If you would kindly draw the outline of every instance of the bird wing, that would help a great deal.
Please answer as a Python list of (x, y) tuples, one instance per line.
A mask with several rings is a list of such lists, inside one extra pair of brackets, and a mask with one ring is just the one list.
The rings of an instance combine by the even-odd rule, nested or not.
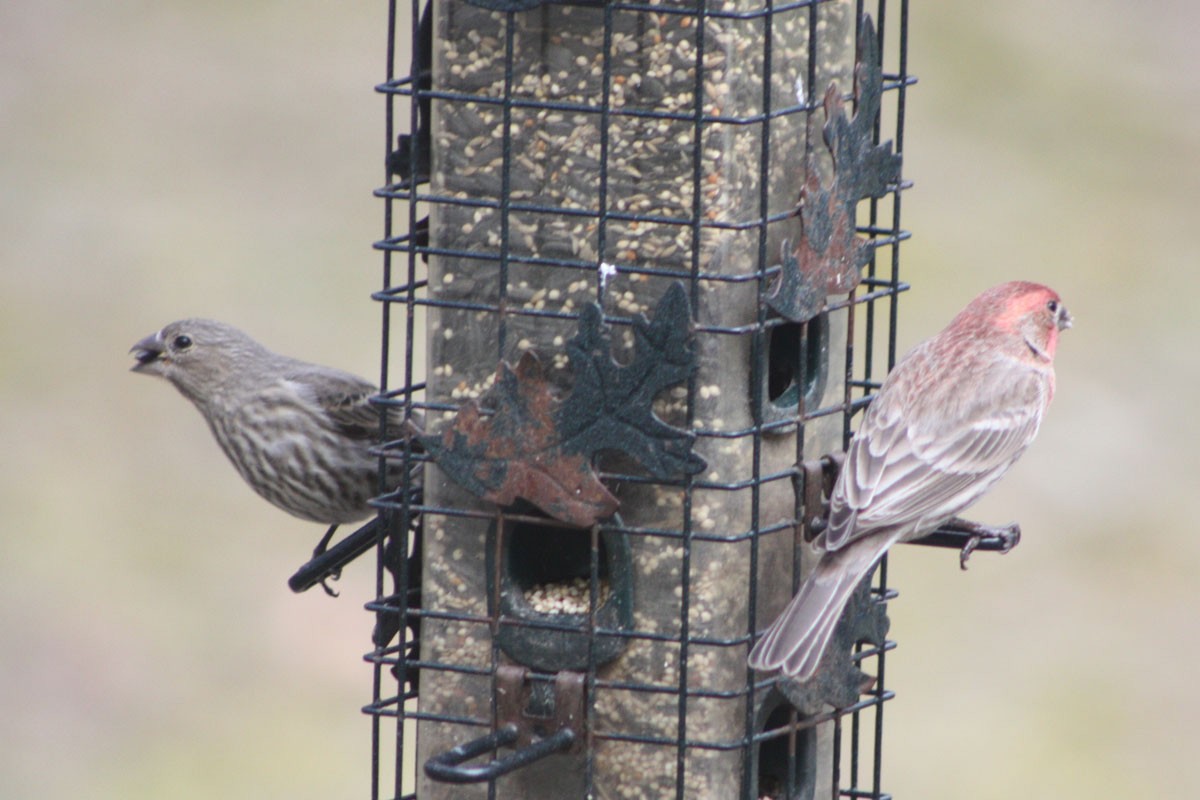
[[(350, 438), (374, 442), (379, 436), (379, 408), (368, 401), (379, 391), (374, 384), (353, 374), (330, 368), (302, 364), (283, 377), (297, 386), (322, 410), (339, 433)], [(396, 437), (400, 437), (399, 422), (392, 426), (389, 412), (389, 436), (394, 432)]]
[[(904, 536), (921, 534), (971, 505), (1001, 477), (1035, 437), (1041, 421), (1047, 384), (1044, 375), (1031, 371), (1009, 376), (999, 403), (986, 407), (925, 402), (882, 392), (870, 409), (849, 450), (831, 500), (830, 522), (826, 536), (826, 547), (832, 550), (881, 529), (904, 529)], [(936, 409), (936, 413), (915, 414), (911, 411), (916, 407)]]

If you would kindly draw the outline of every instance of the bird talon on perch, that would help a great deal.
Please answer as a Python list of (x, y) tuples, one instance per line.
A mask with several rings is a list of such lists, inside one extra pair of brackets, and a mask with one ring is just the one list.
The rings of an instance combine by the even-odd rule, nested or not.
[(974, 551), (981, 543), (983, 539), (983, 534), (978, 533), (971, 536), (960, 552), (960, 569), (964, 571), (968, 569), (968, 561), (971, 555)]
[(1010, 552), (1020, 542), (1020, 526), (1016, 522), (1003, 526), (990, 526), (958, 518), (954, 518), (945, 524), (944, 528), (957, 531), (969, 537), (960, 554), (960, 568), (966, 570), (968, 561), (972, 553), (989, 539), (998, 542), (998, 546), (992, 545), (985, 549), (996, 550), (1003, 554)]

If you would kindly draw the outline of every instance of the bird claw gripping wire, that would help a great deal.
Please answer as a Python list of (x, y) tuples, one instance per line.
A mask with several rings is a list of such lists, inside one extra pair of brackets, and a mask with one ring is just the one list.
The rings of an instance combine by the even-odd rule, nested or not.
[(939, 532), (952, 531), (969, 537), (960, 552), (960, 568), (966, 571), (968, 561), (972, 553), (982, 546), (986, 549), (1006, 554), (1020, 543), (1021, 531), (1019, 524), (1013, 523), (1003, 526), (989, 526), (956, 517), (941, 526)]
[[(319, 582), (326, 595), (335, 598), (339, 596), (338, 592), (328, 585), (328, 581), (336, 581), (340, 579), (341, 571), (341, 567), (339, 566), (330, 570), (326, 575), (321, 578)], [(323, 555), (327, 552), (329, 543), (339, 526), (336, 524), (330, 526), (312, 552), (312, 558), (316, 559)]]
[[(340, 574), (342, 567), (375, 546), (378, 539), (378, 518), (372, 518), (355, 532), (345, 537), (332, 547), (328, 547), (328, 541), (324, 539), (314, 551), (313, 558), (305, 564), (289, 579), (288, 584), (293, 592), (301, 593), (319, 582), (330, 596), (337, 595), (325, 582), (330, 579), (336, 580)], [(327, 534), (332, 534), (335, 525)]]

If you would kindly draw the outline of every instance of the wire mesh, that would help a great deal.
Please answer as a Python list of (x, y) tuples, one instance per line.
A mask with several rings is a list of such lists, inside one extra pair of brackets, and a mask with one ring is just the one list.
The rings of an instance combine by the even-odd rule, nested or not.
[[(855, 660), (876, 679), (854, 703), (802, 710), (744, 663), (754, 637), (793, 592), (813, 554), (797, 532), (803, 513), (801, 465), (843, 448), (858, 414), (894, 361), (900, 270), (902, 180), (860, 206), (856, 229), (875, 246), (858, 287), (827, 299), (819, 316), (791, 322), (762, 302), (781, 281), (780, 256), (800, 234), (794, 210), (808, 171), (832, 172), (822, 141), (823, 95), (830, 82), (851, 102), (861, 23), (869, 12), (883, 57), (882, 106), (873, 135), (903, 148), (908, 4), (835, 1), (557, 4), (516, 7), (391, 1), (386, 78), (388, 163), (383, 240), (381, 402), (403, 408), (417, 429), (438, 433), (454, 426), (468, 405), (488, 419), (508, 365), (534, 351), (556, 396), (576, 398), (581, 360), (567, 352), (582, 335), (586, 307), (598, 306), (618, 367), (637, 363), (640, 332), (661, 317), (675, 285), (686, 298), (695, 369), (653, 401), (656, 416), (691, 436), (706, 468), (693, 474), (650, 475), (633, 459), (604, 452), (597, 462), (599, 477), (621, 503), (619, 512), (589, 527), (566, 526), (527, 502), (491, 504), (449, 479), (414, 438), (387, 443), (383, 455), (412, 465), (405, 486), (386, 486), (377, 502), (393, 533), (379, 551), (374, 663), (372, 797), (881, 798), (885, 654), (892, 644), (858, 645)], [(556, 735), (566, 706), (578, 702), (580, 716), (559, 753), (488, 780), (455, 784), (428, 777), (426, 764), (481, 736), (475, 764)], [(877, 573), (871, 603), (889, 600), (886, 560)]]

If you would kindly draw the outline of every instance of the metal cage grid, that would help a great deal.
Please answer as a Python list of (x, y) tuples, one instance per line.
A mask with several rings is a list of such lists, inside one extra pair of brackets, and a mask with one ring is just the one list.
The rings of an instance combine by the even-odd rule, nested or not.
[[(761, 109), (744, 115), (710, 112), (698, 101), (684, 109), (622, 108), (611, 103), (615, 76), (608, 57), (600, 71), (598, 106), (519, 95), (513, 57), (519, 17), (540, 10), (493, 10), (506, 59), (500, 95), (443, 88), (431, 79), (432, 20), (419, 1), (389, 3), (387, 80), (377, 88), (387, 97), (388, 183), (376, 192), (385, 202), (383, 256), (381, 400), (419, 421), (458, 412), (463, 404), (431, 391), (425, 357), (418, 349), (432, 315), (448, 310), (494, 319), (492, 363), (519, 355), (521, 320), (569, 331), (580, 321), (578, 308), (549, 308), (513, 294), (514, 275), (553, 270), (571, 274), (572, 286), (583, 280), (616, 336), (636, 325), (637, 310), (616, 303), (597, 267), (620, 258), (619, 237), (631, 224), (676, 229), (693, 245), (681, 261), (646, 260), (620, 263), (619, 275), (658, 286), (681, 282), (695, 316), (692, 329), (699, 345), (725, 337), (749, 342), (751, 424), (732, 428), (715, 425), (696, 411), (707, 388), (693, 373), (676, 397), (681, 425), (695, 434), (698, 447), (731, 443), (748, 452), (749, 474), (728, 478), (700, 475), (665, 481), (604, 462), (601, 475), (609, 485), (666, 487), (679, 496), (678, 527), (626, 524), (619, 516), (581, 533), (586, 562), (586, 612), (567, 622), (505, 616), (497, 595), (486, 613), (464, 613), (421, 596), (423, 543), (439, 520), (470, 518), (494, 526), (493, 549), (522, 525), (545, 525), (547, 519), (525, 507), (474, 507), (422, 499), (419, 476), (429, 457), (410, 439), (385, 444), (382, 455), (414, 465), (412, 483), (387, 489), (376, 502), (394, 533), (379, 549), (378, 599), (367, 607), (377, 615), (372, 702), (364, 709), (373, 721), (373, 797), (422, 798), (414, 739), (417, 724), (439, 723), (465, 741), (497, 729), (506, 658), (496, 640), (508, 627), (583, 633), (586, 653), (582, 670), (583, 740), (568, 743), (579, 760), (581, 797), (637, 796), (597, 785), (597, 748), (610, 741), (668, 752), (668, 792), (645, 796), (710, 797), (695, 784), (696, 751), (735, 753), (743, 766), (736, 797), (889, 797), (881, 789), (883, 705), (893, 694), (885, 688), (885, 653), (892, 645), (858, 647), (857, 661), (873, 664), (876, 681), (854, 705), (805, 716), (784, 703), (764, 705), (774, 682), (743, 667), (735, 686), (697, 685), (691, 666), (706, 651), (735, 652), (743, 664), (755, 631), (768, 623), (756, 597), (766, 538), (790, 536), (803, 515), (801, 463), (826, 454), (812, 451), (804, 429), (823, 420), (838, 420), (842, 446), (850, 439), (852, 423), (895, 360), (898, 295), (908, 287), (900, 281), (902, 181), (861, 207), (857, 229), (875, 248), (858, 289), (827, 302), (821, 321), (835, 332), (839, 389), (832, 401), (808, 408), (801, 390), (790, 413), (773, 410), (783, 391), (766, 373), (774, 357), (786, 358), (783, 381), (811, 373), (816, 351), (804, 345), (773, 350), (781, 332), (815, 337), (814, 321), (796, 329), (760, 304), (756, 320), (733, 326), (705, 313), (708, 287), (748, 285), (764, 296), (780, 273), (770, 246), (795, 209), (777, 208), (766, 178), (777, 166), (770, 142), (773, 127), (792, 117), (803, 120), (805, 153), (818, 147), (821, 102), (815, 58), (807, 63), (808, 96), (780, 103), (769, 34), (764, 41)], [(512, 190), (522, 166), (511, 133), (524, 114), (533, 112), (596, 115), (600, 134), (594, 204), (578, 207), (519, 199)], [(620, 117), (661, 119), (692, 130), (692, 176), (677, 214), (633, 209), (616, 204), (609, 174), (609, 127)], [(673, 543), (678, 625), (669, 631), (631, 625), (607, 627), (597, 618), (607, 571), (606, 534)], [(488, 107), (498, 112), (501, 135), (495, 197), (428, 190), (431, 107)], [(753, 126), (760, 131), (758, 203), (731, 215), (706, 214), (702, 142), (707, 127)], [(714, 635), (693, 621), (694, 554), (701, 546), (745, 548), (747, 613), (736, 635)], [(589, 9), (602, 26), (604, 53), (611, 53), (617, 20), (623, 15), (672, 15), (699, 31), (710, 17), (770, 25), (783, 14), (805, 14), (815, 38), (823, 0), (776, 3), (757, 4), (610, 3)], [(875, 141), (891, 138), (902, 153), (907, 66), (907, 3), (881, 0), (871, 9), (849, 2), (855, 31), (866, 13), (872, 14), (883, 59), (883, 110), (875, 122)], [(597, 654), (605, 640), (646, 642), (674, 652), (673, 680), (612, 679)], [(522, 213), (584, 222), (596, 245), (586, 254), (524, 253), (517, 244)], [(669, 734), (598, 724), (597, 697), (663, 697), (675, 710)], [(497, 282), (495, 297), (445, 297), (432, 288), (426, 263), (439, 257), (478, 264)], [(464, 210), (496, 215), (494, 246), (485, 249), (430, 239), (428, 215)], [(489, 706), (468, 714), (425, 705), (422, 687), (445, 673), (483, 681), (491, 687)], [(470, 626), (490, 643), (485, 662), (429, 658), (417, 642), (434, 625)], [(715, 232), (751, 237), (752, 267), (735, 273), (711, 269), (699, 245)], [(728, 532), (707, 525), (700, 494), (747, 492), (748, 525)], [(829, 786), (804, 784), (801, 739), (816, 730), (828, 733), (833, 749), (821, 751)], [(719, 736), (697, 724), (709, 704), (740, 703), (740, 726)], [(795, 434), (794, 462), (782, 470), (765, 464), (759, 452), (766, 437)], [(760, 517), (758, 498), (782, 486), (795, 497), (790, 519)], [(535, 703), (554, 691), (555, 673), (534, 669), (524, 674)], [(693, 39), (695, 99), (705, 96), (705, 38)], [(503, 781), (490, 780), (475, 794), (445, 796), (517, 797)], [(886, 559), (878, 571), (872, 595), (879, 603), (889, 599)], [(496, 579), (489, 591), (499, 594), (500, 556), (491, 552), (488, 569)], [(777, 762), (770, 776), (761, 766), (772, 747)], [(480, 745), (490, 756), (504, 742), (495, 737)], [(411, 58), (398, 77), (397, 61), (411, 43)]]

